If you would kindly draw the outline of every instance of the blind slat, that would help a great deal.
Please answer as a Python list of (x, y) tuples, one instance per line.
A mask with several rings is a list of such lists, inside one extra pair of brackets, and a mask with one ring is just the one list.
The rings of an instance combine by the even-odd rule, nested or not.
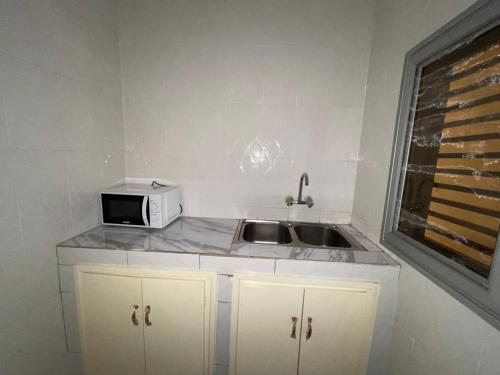
[(460, 89), (470, 86), (478, 82), (500, 75), (500, 63), (499, 63), (483, 69), (482, 69), (471, 74), (455, 80), (451, 81), (449, 89), (450, 91), (454, 91)]
[(463, 192), (449, 189), (439, 188), (434, 187), (432, 190), (432, 197), (433, 197), (458, 203), (487, 210), (500, 211), (500, 199), (490, 196)]
[(474, 90), (459, 94), (453, 96), (448, 99), (447, 103), (447, 107), (458, 105), (462, 105), (479, 100), (485, 98), (500, 94), (500, 85), (497, 84), (483, 87)]
[(491, 190), (489, 191), (500, 192), (500, 186), (499, 179), (495, 177), (473, 176), (469, 176), (452, 174), (440, 173), (436, 173), (434, 177), (434, 182), (438, 184), (453, 185), (472, 189)]
[(476, 140), (472, 141), (456, 142), (442, 143), (439, 149), (439, 154), (458, 153), (489, 153), (498, 152), (500, 149), (500, 139), (490, 139), (486, 140)]
[(469, 136), (487, 134), (500, 134), (500, 120), (495, 121), (489, 121), (458, 126), (446, 128), (442, 131), (442, 138), (444, 139), (449, 138)]
[(500, 101), (497, 101), (485, 104), (476, 106), (470, 108), (457, 110), (446, 113), (444, 119), (444, 123), (449, 123), (457, 121), (467, 120), (479, 117), (490, 115), (498, 114), (500, 106)]
[(429, 215), (427, 219), (428, 224), (429, 224), (455, 236), (471, 240), (493, 251), (495, 249), (496, 241), (496, 237), (491, 236), (455, 223)]
[(472, 248), (461, 243), (450, 239), (435, 232), (430, 230), (425, 230), (424, 236), (428, 239), (455, 252), (463, 255), (481, 264), (486, 266), (490, 266), (493, 258), (489, 255), (479, 251), (479, 250)]
[(487, 49), (480, 52), (472, 56), (470, 56), (460, 62), (454, 64), (452, 70), (452, 74), (454, 75), (471, 68), (477, 65), (492, 59), (496, 57), (500, 56), (500, 44), (496, 44), (491, 46)]
[(442, 158), (438, 159), (436, 167), (439, 169), (453, 169), (477, 171), (488, 172), (500, 172), (500, 161), (497, 159), (479, 158), (475, 159), (455, 158)]
[(489, 229), (497, 231), (500, 223), (500, 219), (492, 216), (482, 214), (468, 210), (463, 209), (436, 202), (431, 202), (429, 209), (434, 212), (442, 214), (450, 217), (454, 217), (459, 218), (464, 221)]

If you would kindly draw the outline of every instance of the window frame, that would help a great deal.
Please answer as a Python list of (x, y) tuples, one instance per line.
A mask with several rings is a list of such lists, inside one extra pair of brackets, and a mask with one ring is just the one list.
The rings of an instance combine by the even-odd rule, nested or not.
[(413, 93), (418, 87), (420, 72), (418, 67), (434, 60), (441, 55), (445, 54), (449, 48), (463, 41), (471, 39), (500, 24), (500, 7), (497, 1), (482, 0), (477, 2), (465, 11), (406, 53), (405, 58), (393, 144), (392, 155), (381, 234), (381, 244), (408, 263), (497, 328), (500, 329), (500, 236), (497, 235), (496, 248), (488, 280), (482, 277), (425, 245), (396, 230), (394, 224), (399, 213), (397, 203), (402, 191), (405, 175), (402, 166), (407, 164), (410, 138), (413, 128), (413, 118), (410, 109), (414, 101)]

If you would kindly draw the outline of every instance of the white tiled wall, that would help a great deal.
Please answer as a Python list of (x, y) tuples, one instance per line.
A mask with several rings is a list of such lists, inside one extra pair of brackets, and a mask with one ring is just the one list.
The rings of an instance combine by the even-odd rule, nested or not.
[(187, 254), (144, 252), (127, 252), (128, 266), (133, 267), (145, 267), (156, 268), (167, 267), (171, 269), (198, 270), (200, 261), (198, 254)]
[[(120, 47), (124, 95), (125, 153), (127, 177), (161, 177), (181, 184), (186, 214), (200, 216), (271, 218), (346, 223), (350, 221), (372, 27), (373, 0), (294, 0), (170, 1), (154, 0), (147, 3), (130, 0), (120, 3)], [(286, 195), (297, 195), (299, 176), (308, 171), (311, 184), (304, 190), (317, 202), (313, 209), (287, 208), (283, 202)]]
[(0, 374), (10, 375), (37, 374), (81, 374), (80, 357), (66, 353), (61, 301), (57, 285), (58, 279), (55, 245), (63, 239), (96, 225), (98, 217), (97, 190), (124, 177), (123, 138), (119, 57), (114, 9), (109, 1), (54, 1), (4, 0), (0, 3), (0, 298)]
[(200, 271), (215, 271), (224, 274), (231, 274), (235, 272), (247, 272), (270, 273), (274, 273), (276, 263), (274, 259), (254, 258), (221, 257), (219, 256), (210, 256), (200, 255)]
[(100, 249), (84, 248), (71, 248), (59, 247), (57, 250), (58, 264), (71, 266), (77, 264), (86, 263), (112, 264), (117, 265), (127, 265), (128, 257), (127, 258), (128, 252), (123, 250), (108, 250), (104, 252)]
[[(404, 56), (407, 51), (474, 2), (470, 0), (449, 0), (443, 1), (421, 0), (382, 0), (377, 2), (373, 44), (362, 133), (352, 223), (375, 242), (379, 241), (388, 172)], [(465, 374), (472, 375), (498, 375), (500, 371), (500, 360), (499, 353), (500, 332), (495, 329), (404, 262), (400, 261), (402, 268), (400, 280), (398, 310), (396, 316), (389, 375)]]
[(217, 326), (216, 349), (216, 357), (215, 361), (216, 365), (226, 366), (229, 365), (230, 336), (231, 314), (231, 308), (232, 304), (225, 302), (219, 302), (217, 309)]

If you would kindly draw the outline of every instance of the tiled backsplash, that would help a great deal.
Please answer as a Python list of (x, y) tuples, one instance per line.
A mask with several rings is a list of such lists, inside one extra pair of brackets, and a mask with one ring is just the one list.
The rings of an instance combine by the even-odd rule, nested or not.
[[(350, 222), (371, 37), (373, 4), (372, 0), (302, 1), (202, 1), (168, 2), (157, 0), (146, 6), (139, 2), (123, 2), (120, 7), (120, 27), (119, 36), (124, 96), (125, 152), (127, 177), (159, 177), (181, 184), (183, 193), (185, 214), (197, 216), (240, 217)], [(314, 196), (315, 206), (311, 209), (300, 207), (287, 208), (283, 200), (286, 195), (297, 196), (299, 176), (303, 172), (309, 172), (310, 184), (303, 193)]]

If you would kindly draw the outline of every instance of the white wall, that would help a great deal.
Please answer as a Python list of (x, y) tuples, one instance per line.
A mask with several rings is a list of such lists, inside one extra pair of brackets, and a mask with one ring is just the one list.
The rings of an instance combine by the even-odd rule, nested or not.
[[(375, 242), (379, 240), (388, 173), (404, 57), (406, 51), (472, 4), (472, 0), (377, 0), (374, 32), (360, 150), (360, 155), (352, 221), (355, 226)], [(411, 267), (403, 262), (400, 280), (398, 309), (393, 340), (390, 366), (392, 375), (427, 375), (431, 374), (448, 375), (497, 375), (500, 370), (500, 333)]]
[(49, 1), (1, 0), (0, 5), (0, 301), (0, 375), (68, 375), (81, 373), (79, 357), (66, 354), (57, 274), (55, 246), (60, 240), (97, 225), (97, 194), (98, 189), (124, 177), (123, 139), (119, 59), (115, 17), (109, 1)]
[[(186, 215), (201, 216), (320, 220), (345, 223), (350, 221), (372, 27), (373, 0), (293, 0), (145, 1), (125, 0), (120, 7), (120, 46), (124, 95), (124, 116), (127, 177), (161, 177), (178, 183), (182, 186)], [(310, 186), (304, 190), (316, 200), (314, 209), (285, 208), (285, 195), (297, 195), (299, 178), (302, 172), (309, 172)]]

